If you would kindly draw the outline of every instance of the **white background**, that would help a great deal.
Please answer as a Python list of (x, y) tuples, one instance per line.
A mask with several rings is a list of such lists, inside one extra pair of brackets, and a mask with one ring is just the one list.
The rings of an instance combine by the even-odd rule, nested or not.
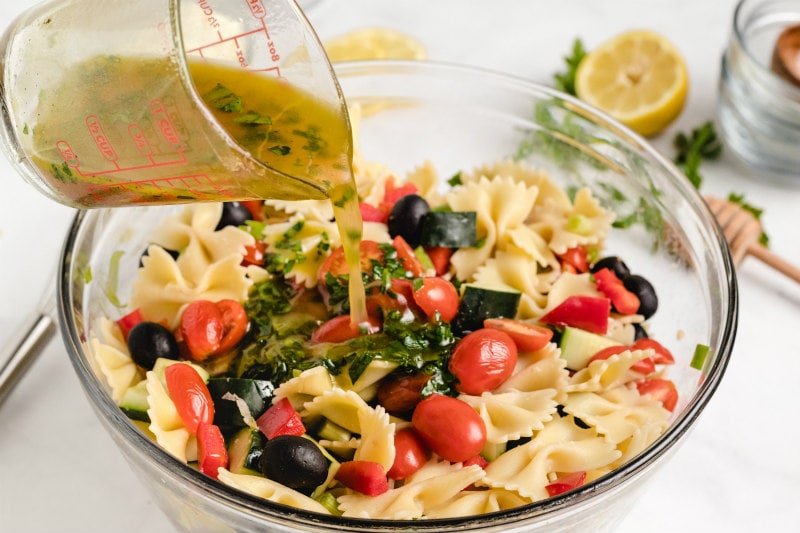
[[(689, 438), (666, 467), (661, 470), (620, 528), (619, 533), (698, 532), (800, 531), (800, 437), (798, 381), (800, 374), (800, 287), (751, 258), (740, 267), (740, 326), (732, 360), (723, 382)], [(676, 131), (688, 131), (715, 116), (719, 62), (729, 31), (734, 5), (732, 0), (697, 1), (693, 0), (499, 0), (480, 2), (413, 0), (393, 3), (363, 0), (324, 0), (307, 13), (323, 41), (357, 27), (383, 26), (407, 32), (422, 41), (432, 59), (486, 67), (549, 84), (576, 36), (590, 48), (624, 29), (647, 28), (663, 33), (677, 45), (687, 59), (691, 80), (689, 100), (679, 121), (653, 142), (668, 157), (675, 155), (670, 142)], [(91, 411), (57, 338), (0, 410), (0, 532), (174, 532), (136, 480)], [(0, 163), (0, 341), (10, 338), (24, 318), (34, 311), (42, 289), (52, 282), (56, 260), (72, 211), (44, 198), (19, 178), (4, 158)], [(702, 165), (705, 193), (743, 192), (751, 202), (765, 208), (764, 220), (773, 251), (800, 265), (800, 233), (797, 222), (800, 199), (800, 174), (797, 188), (786, 188), (761, 180), (758, 173), (739, 166), (729, 153), (720, 161)], [(6, 25), (33, 0), (2, 1), (0, 24)]]

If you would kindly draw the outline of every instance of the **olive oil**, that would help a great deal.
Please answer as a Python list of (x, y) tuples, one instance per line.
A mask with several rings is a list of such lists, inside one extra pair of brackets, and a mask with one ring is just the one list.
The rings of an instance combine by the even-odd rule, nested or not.
[(361, 232), (361, 220), (352, 168), (352, 134), (344, 107), (329, 104), (277, 77), (203, 61), (188, 62), (192, 86), (178, 72), (176, 62), (163, 58), (99, 56), (69, 70), (56, 90), (37, 96), (37, 123), (29, 125), (21, 141), (45, 183), (40, 189), (60, 202), (80, 208), (277, 198), (286, 200), (330, 198), (350, 269), (351, 317), (356, 324), (366, 322), (366, 305), (358, 255)]

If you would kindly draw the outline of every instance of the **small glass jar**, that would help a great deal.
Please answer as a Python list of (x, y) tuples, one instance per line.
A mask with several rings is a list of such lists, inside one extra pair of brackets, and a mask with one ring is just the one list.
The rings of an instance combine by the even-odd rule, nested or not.
[(759, 171), (758, 176), (771, 178), (787, 183), (800, 185), (800, 88), (775, 73), (771, 66), (776, 42), (780, 33), (792, 26), (800, 25), (800, 0), (741, 0), (735, 9), (731, 36), (722, 60), (720, 80), (719, 115), (720, 128), (729, 149), (746, 163)]

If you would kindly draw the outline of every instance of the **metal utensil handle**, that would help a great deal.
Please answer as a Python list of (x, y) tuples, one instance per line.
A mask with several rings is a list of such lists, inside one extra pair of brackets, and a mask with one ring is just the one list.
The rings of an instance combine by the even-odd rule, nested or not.
[(35, 318), (29, 328), (25, 331), (21, 340), (14, 348), (8, 356), (2, 359), (6, 361), (0, 372), (0, 406), (26, 371), (51, 340), (56, 329), (55, 321), (48, 315), (42, 314)]

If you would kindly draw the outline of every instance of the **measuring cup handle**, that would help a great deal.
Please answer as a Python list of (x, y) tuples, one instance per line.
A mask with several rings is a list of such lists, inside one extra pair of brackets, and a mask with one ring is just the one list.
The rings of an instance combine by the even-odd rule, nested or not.
[(18, 342), (10, 344), (11, 348), (8, 353), (4, 353), (0, 361), (5, 361), (0, 369), (0, 406), (2, 404), (30, 366), (48, 344), (57, 328), (53, 318), (44, 312), (33, 318), (28, 326), (23, 328)]

